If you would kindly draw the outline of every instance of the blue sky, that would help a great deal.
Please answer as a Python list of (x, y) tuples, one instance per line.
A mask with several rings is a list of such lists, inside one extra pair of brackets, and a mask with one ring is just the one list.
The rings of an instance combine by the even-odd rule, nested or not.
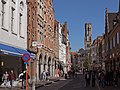
[(66, 21), (68, 22), (69, 38), (71, 46), (71, 51), (76, 51), (80, 48), (84, 48), (84, 25), (87, 21), (88, 22), (92, 23), (92, 39), (94, 40), (98, 35), (102, 35), (103, 32), (104, 34), (105, 18), (105, 8), (108, 8), (108, 11), (111, 12), (117, 12), (118, 10), (118, 0), (53, 0), (53, 5), (55, 12), (55, 19), (61, 23), (64, 23)]

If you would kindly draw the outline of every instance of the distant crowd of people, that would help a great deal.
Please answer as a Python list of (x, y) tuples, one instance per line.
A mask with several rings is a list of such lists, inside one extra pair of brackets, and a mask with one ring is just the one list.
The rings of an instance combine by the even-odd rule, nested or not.
[(100, 70), (98, 73), (98, 75), (99, 85), (103, 87), (108, 86), (118, 86), (119, 85), (120, 77), (120, 71), (117, 70), (113, 71), (107, 71), (105, 72), (104, 70)]
[(77, 78), (78, 76), (78, 72), (80, 71), (73, 69), (71, 70), (69, 70), (68, 73), (67, 73), (69, 78)]
[(105, 73), (105, 70), (88, 70), (86, 69), (84, 73), (85, 79), (85, 81), (86, 87), (90, 86), (95, 87), (96, 81), (97, 79), (98, 83), (99, 87), (105, 88), (103, 87), (107, 86), (118, 86), (120, 81), (120, 71), (117, 70), (113, 71), (106, 71)]
[[(56, 77), (65, 77), (65, 79), (70, 78), (77, 78), (78, 73), (81, 74), (83, 74), (85, 79), (85, 83), (86, 87), (90, 87), (90, 86), (94, 87), (96, 86), (96, 82), (98, 83), (99, 87), (105, 88), (103, 87), (107, 86), (116, 86), (120, 85), (120, 70), (111, 71), (99, 70), (90, 70), (86, 69), (82, 71), (83, 70), (73, 70), (75, 69), (70, 70), (66, 73), (65, 74), (63, 70), (56, 69)], [(7, 83), (10, 82), (10, 85), (12, 89), (15, 79), (16, 81), (16, 76), (13, 70), (9, 71), (11, 72), (7, 72), (7, 71), (3, 74), (2, 79), (3, 82), (6, 87), (7, 85)], [(23, 72), (21, 72), (18, 77), (19, 81), (21, 78), (22, 82), (21, 80), (22, 84), (22, 87), (26, 88), (23, 86), (25, 86), (26, 76), (26, 71)], [(50, 72), (46, 72), (44, 69), (41, 76), (42, 76), (42, 81), (44, 81), (49, 80)], [(28, 79), (30, 79), (30, 77), (28, 74)]]

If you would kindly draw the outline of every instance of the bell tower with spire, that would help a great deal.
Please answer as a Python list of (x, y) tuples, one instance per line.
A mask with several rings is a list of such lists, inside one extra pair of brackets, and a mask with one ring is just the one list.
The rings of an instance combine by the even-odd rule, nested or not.
[(92, 43), (92, 23), (85, 23), (85, 30), (84, 43), (85, 50), (89, 50)]

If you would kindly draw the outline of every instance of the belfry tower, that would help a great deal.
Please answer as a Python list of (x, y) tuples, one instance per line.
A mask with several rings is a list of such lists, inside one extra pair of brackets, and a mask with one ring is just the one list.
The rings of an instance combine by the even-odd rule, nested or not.
[(92, 24), (90, 23), (85, 23), (85, 31), (84, 44), (85, 50), (89, 50), (92, 43)]

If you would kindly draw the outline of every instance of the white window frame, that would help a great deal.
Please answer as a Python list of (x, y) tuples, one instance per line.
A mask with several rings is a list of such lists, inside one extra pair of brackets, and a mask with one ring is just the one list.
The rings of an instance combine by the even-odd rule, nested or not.
[(14, 29), (15, 17), (15, 8), (11, 7), (11, 32), (14, 33)]
[(5, 10), (6, 6), (5, 8), (6, 2), (4, 0), (0, 1), (2, 2), (2, 8), (1, 12), (2, 18), (1, 26), (4, 27), (5, 27), (5, 14), (6, 14)]
[(22, 16), (23, 16), (20, 12), (19, 17), (19, 34), (21, 37), (22, 33)]

